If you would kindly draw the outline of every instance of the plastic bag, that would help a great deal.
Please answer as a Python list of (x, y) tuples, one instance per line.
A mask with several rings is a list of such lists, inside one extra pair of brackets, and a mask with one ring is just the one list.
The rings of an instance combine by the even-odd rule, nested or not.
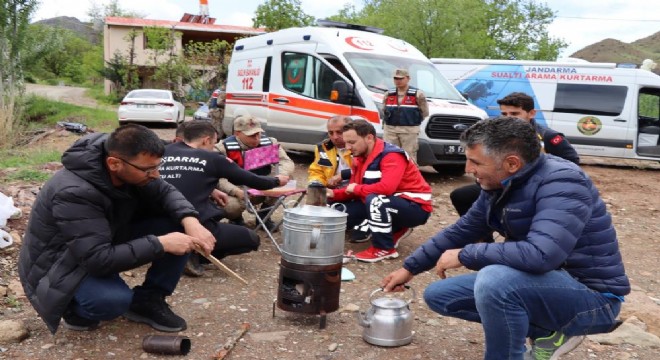
[(21, 210), (15, 207), (12, 198), (7, 196), (0, 191), (0, 227), (6, 227), (7, 219), (20, 217), (21, 213)]
[(0, 249), (10, 246), (13, 242), (13, 240), (12, 236), (8, 233), (1, 229), (0, 230)]

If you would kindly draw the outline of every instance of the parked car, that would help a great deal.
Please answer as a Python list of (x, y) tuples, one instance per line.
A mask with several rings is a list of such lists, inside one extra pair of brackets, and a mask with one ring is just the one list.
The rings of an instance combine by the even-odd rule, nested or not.
[(207, 104), (203, 102), (198, 102), (199, 106), (197, 110), (194, 112), (193, 116), (193, 120), (202, 120), (211, 121), (211, 119), (209, 115), (209, 108)]
[(185, 107), (177, 98), (172, 91), (155, 89), (138, 89), (128, 93), (121, 102), (118, 111), (118, 119), (120, 124), (128, 122), (154, 122), (169, 123), (177, 125), (183, 122), (185, 118)]

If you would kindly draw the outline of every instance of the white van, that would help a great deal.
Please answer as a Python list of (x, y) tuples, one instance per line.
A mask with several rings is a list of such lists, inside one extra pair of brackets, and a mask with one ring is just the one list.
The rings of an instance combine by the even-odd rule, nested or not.
[(513, 92), (523, 92), (533, 97), (537, 111), (536, 121), (565, 134), (580, 155), (585, 155), (650, 160), (660, 160), (660, 76), (648, 71), (629, 66), (624, 68), (612, 63), (592, 63), (584, 61), (561, 62), (457, 59), (444, 59), (436, 58), (431, 61), (469, 101), (487, 111), (490, 116), (499, 115), (499, 107), (496, 101)]
[(246, 109), (250, 114), (267, 120), (266, 132), (284, 145), (287, 149), (313, 151), (314, 145), (325, 138), (327, 119), (334, 115), (347, 115), (363, 118), (373, 123), (380, 133), (383, 114), (383, 93), (394, 86), (392, 76), (396, 68), (407, 68), (411, 75), (411, 85), (424, 91), (429, 103), (430, 116), (421, 124), (418, 157), (419, 165), (432, 165), (443, 171), (450, 165), (464, 166), (465, 157), (457, 139), (463, 130), (487, 116), (484, 111), (466, 101), (422, 53), (406, 42), (372, 32), (377, 29), (335, 22), (319, 21), (317, 27), (292, 28), (238, 40), (235, 45), (228, 70), (226, 107), (222, 130), (230, 135), (233, 118)]

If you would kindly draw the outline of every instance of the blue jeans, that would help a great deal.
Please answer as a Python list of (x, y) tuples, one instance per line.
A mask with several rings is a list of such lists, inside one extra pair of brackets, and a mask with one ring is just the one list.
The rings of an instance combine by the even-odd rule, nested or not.
[[(179, 256), (167, 253), (161, 257), (154, 260), (147, 272), (143, 284), (131, 289), (118, 274), (101, 277), (87, 276), (81, 283), (76, 291), (71, 305), (74, 312), (83, 317), (92, 320), (110, 320), (118, 317), (127, 312), (134, 297), (147, 297), (153, 294), (161, 296), (168, 296), (172, 294), (177, 285), (187, 261), (188, 255)], [(132, 237), (136, 238), (148, 234), (161, 235), (176, 231), (183, 231), (182, 227), (167, 218), (153, 218), (132, 225)]]
[(425, 301), (432, 310), (446, 316), (450, 316), (481, 323), (484, 330), (486, 347), (484, 359), (523, 359), (526, 336), (534, 339), (550, 335), (555, 330), (570, 336), (607, 332), (613, 327), (621, 306), (619, 299), (610, 299), (580, 283), (563, 270), (552, 271), (544, 274), (533, 274), (524, 272), (502, 265), (490, 265), (475, 273), (453, 277), (434, 282), (428, 286), (424, 294)]

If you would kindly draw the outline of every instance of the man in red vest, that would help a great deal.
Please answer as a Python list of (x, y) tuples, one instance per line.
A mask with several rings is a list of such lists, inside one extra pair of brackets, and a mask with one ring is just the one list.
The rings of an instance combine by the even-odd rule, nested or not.
[[(234, 121), (234, 134), (216, 145), (215, 149), (235, 162), (242, 168), (244, 167), (244, 161), (243, 157), (246, 150), (269, 145), (277, 144), (277, 139), (266, 136), (261, 126), (261, 122), (255, 117), (248, 114), (236, 117)], [(243, 221), (242, 214), (245, 209), (244, 193), (242, 188), (227, 181), (227, 179), (220, 179), (218, 188), (230, 196), (225, 207), (228, 219), (235, 224), (242, 225)], [(286, 183), (293, 174), (295, 166), (282, 147), (279, 147), (279, 163), (277, 167), (277, 173), (274, 173), (275, 166), (267, 165), (250, 171), (258, 175), (267, 176), (267, 175), (280, 177), (284, 179), (283, 183)], [(265, 223), (269, 230), (275, 230), (275, 225), (270, 219)], [(273, 198), (265, 200), (265, 206), (272, 205)], [(255, 198), (252, 203), (258, 202)]]
[(401, 239), (411, 233), (412, 227), (422, 225), (426, 223), (432, 211), (432, 189), (422, 176), (417, 166), (402, 149), (378, 138), (373, 125), (364, 120), (356, 120), (343, 126), (343, 138), (347, 149), (354, 155), (349, 184), (344, 188), (328, 190), (328, 197), (334, 201), (344, 203), (348, 214), (347, 225), (349, 229), (372, 233), (372, 246), (354, 256), (359, 260), (367, 262), (376, 262), (386, 259), (397, 258), (399, 255), (396, 249)]

